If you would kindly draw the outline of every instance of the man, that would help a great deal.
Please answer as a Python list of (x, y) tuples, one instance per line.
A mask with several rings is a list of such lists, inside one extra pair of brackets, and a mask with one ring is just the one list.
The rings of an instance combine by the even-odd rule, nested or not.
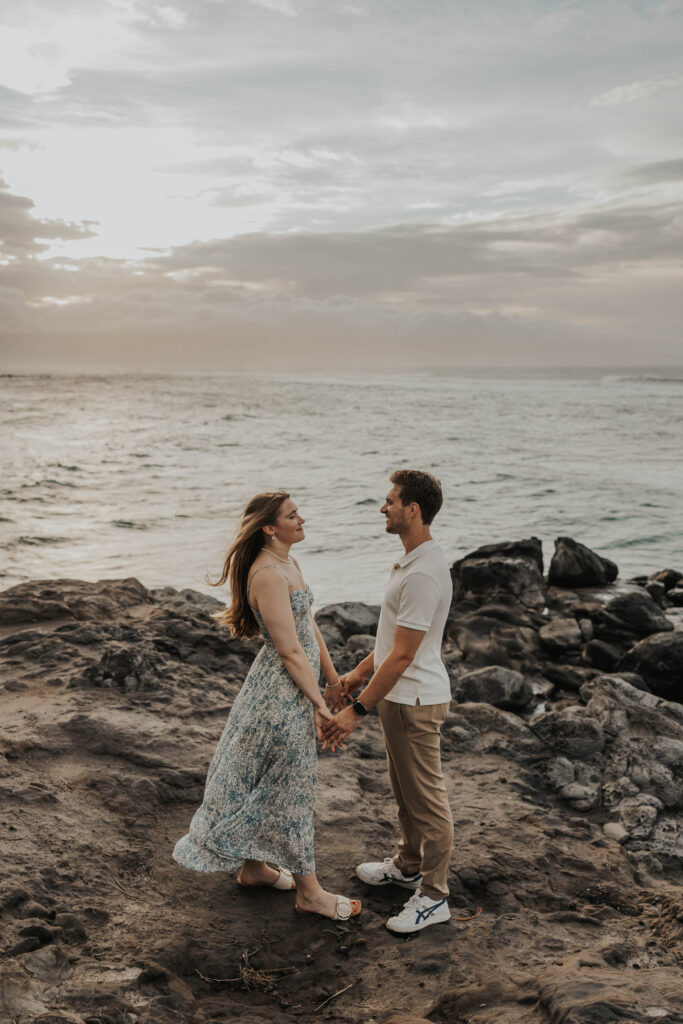
[(342, 709), (324, 729), (325, 742), (341, 743), (359, 725), (367, 712), (377, 706), (386, 746), (389, 774), (398, 809), (400, 836), (397, 854), (382, 861), (359, 864), (356, 875), (367, 884), (378, 886), (393, 884), (415, 891), (400, 913), (386, 922), (389, 930), (407, 934), (449, 919), (448, 870), (453, 838), (452, 818), (440, 763), (440, 731), (450, 706), (450, 680), (441, 659), (441, 641), (452, 597), (452, 584), (447, 562), (430, 533), (430, 524), (443, 503), (440, 482), (429, 473), (413, 470), (398, 470), (391, 475), (392, 486), (381, 509), (386, 518), (386, 531), (400, 536), (405, 553), (393, 567), (382, 604), (374, 652), (340, 680), (345, 696), (366, 684), (351, 706)]

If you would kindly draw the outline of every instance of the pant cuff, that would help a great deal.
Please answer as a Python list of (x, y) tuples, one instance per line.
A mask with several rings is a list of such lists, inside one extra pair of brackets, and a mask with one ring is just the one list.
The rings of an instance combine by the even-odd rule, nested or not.
[(439, 901), (444, 898), (449, 898), (449, 891), (441, 892), (431, 887), (422, 884), (421, 888), (422, 894), (435, 901)]
[(394, 865), (401, 871), (403, 875), (407, 877), (418, 874), (420, 872), (421, 866), (418, 859), (413, 866), (407, 866), (406, 861), (401, 859), (398, 855), (393, 858)]

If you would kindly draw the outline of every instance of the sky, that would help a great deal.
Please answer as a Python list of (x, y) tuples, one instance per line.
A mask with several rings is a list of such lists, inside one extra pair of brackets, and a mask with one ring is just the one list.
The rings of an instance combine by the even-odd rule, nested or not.
[(480, 367), (683, 365), (683, 1), (462, 0), (174, 0), (3, 0), (0, 12), (0, 368), (7, 370), (402, 370)]

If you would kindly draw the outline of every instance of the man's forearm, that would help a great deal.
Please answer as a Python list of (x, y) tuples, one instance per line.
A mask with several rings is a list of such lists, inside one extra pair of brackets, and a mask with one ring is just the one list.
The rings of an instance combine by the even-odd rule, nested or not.
[(366, 708), (370, 710), (393, 689), (397, 682), (412, 662), (412, 658), (407, 655), (397, 654), (392, 651), (382, 662), (365, 689), (359, 694), (357, 699), (361, 701)]
[(362, 660), (354, 671), (359, 674), (364, 680), (373, 672), (374, 666), (374, 650)]

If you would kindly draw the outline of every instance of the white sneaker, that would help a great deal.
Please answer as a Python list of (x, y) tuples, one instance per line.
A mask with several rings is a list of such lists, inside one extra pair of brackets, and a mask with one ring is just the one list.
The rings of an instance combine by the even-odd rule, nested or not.
[(416, 932), (430, 925), (448, 921), (452, 915), (446, 897), (436, 901), (422, 894), (420, 888), (409, 899), (399, 914), (389, 919), (386, 924), (387, 928), (394, 933), (403, 934)]
[(419, 889), (422, 877), (421, 872), (411, 876), (405, 876), (396, 866), (392, 858), (387, 858), (382, 862), (368, 862), (358, 865), (355, 870), (357, 877), (367, 884), (377, 886), (383, 886), (389, 884), (393, 884), (410, 889)]

